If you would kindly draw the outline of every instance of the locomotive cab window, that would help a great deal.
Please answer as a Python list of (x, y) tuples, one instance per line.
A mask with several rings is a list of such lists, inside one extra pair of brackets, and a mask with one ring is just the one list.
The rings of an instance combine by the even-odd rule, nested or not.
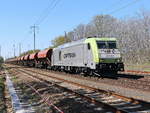
[(91, 46), (90, 48), (90, 43), (87, 44), (88, 50), (90, 50)]
[(107, 47), (106, 42), (104, 41), (97, 41), (97, 45), (98, 49), (106, 49)]
[(117, 48), (116, 43), (116, 41), (97, 41), (97, 45), (98, 49), (116, 49)]
[(116, 41), (109, 41), (108, 44), (108, 48), (111, 49), (116, 49), (117, 48), (116, 45)]

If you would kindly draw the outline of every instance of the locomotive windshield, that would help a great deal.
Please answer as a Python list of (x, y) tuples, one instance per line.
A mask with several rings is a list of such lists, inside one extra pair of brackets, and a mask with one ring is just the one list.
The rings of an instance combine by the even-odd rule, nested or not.
[(98, 50), (99, 49), (116, 49), (117, 48), (116, 45), (116, 41), (97, 41)]
[(116, 41), (109, 41), (108, 43), (109, 49), (116, 49), (117, 48), (116, 45)]

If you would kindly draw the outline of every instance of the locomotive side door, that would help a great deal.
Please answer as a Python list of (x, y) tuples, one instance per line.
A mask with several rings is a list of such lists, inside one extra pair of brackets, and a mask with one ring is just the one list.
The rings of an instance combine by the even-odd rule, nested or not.
[(83, 56), (84, 54), (83, 59), (83, 65), (86, 67), (88, 63), (87, 56), (87, 44), (84, 44), (83, 47), (83, 53), (84, 51)]
[(84, 45), (84, 63), (85, 67), (90, 67), (91, 61), (91, 48), (89, 43), (85, 44)]

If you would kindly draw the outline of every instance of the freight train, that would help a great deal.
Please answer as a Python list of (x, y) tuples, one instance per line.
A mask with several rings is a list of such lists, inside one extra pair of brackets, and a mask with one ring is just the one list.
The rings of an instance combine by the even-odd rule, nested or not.
[(91, 38), (87, 38), (76, 41), (70, 42), (52, 49), (49, 49), (45, 50), (35, 53), (11, 59), (6, 60), (6, 63), (18, 64), (23, 65), (35, 67), (47, 68), (58, 71), (63, 71), (73, 73), (83, 73), (91, 75), (97, 75), (101, 73), (107, 72), (111, 72), (116, 73), (119, 71), (124, 71), (124, 63), (123, 65), (121, 54), (117, 47), (116, 40), (116, 38), (98, 38), (95, 37)]

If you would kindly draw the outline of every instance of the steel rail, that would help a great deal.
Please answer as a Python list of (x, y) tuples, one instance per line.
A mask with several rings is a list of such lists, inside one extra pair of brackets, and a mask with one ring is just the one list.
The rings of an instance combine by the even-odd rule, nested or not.
[(150, 103), (140, 100), (128, 97), (120, 95), (121, 94), (116, 94), (115, 92), (103, 90), (95, 88), (88, 86), (86, 86), (82, 84), (80, 84), (66, 80), (52, 76), (46, 74), (40, 73), (36, 71), (33, 71), (29, 69), (25, 69), (28, 71), (34, 72), (35, 73), (40, 74), (47, 77), (51, 77), (51, 78), (59, 80), (72, 84), (85, 88), (87, 88), (87, 89), (99, 92), (114, 96), (121, 99), (125, 101), (132, 102), (134, 104), (141, 104), (142, 106), (149, 107), (150, 105)]
[[(148, 104), (139, 100), (137, 101), (137, 99), (129, 98), (129, 97), (125, 97), (125, 96), (120, 95), (113, 92), (110, 92), (110, 91), (105, 91), (106, 90), (97, 89), (89, 86), (85, 86), (85, 85), (79, 84), (81, 87), (85, 87), (86, 88), (86, 87), (89, 89), (96, 91), (96, 90), (103, 93), (111, 94), (112, 96), (115, 96), (117, 97), (120, 98), (126, 101), (129, 101), (129, 102), (139, 103), (139, 101), (146, 104), (147, 105)], [(75, 84), (78, 85), (78, 83), (73, 82), (69, 81), (60, 78), (37, 72), (30, 70), (29, 71), (37, 73), (37, 74), (40, 74), (44, 76), (51, 77), (51, 78), (58, 79), (58, 80), (64, 81), (64, 82), (67, 82), (75, 85)], [(133, 80), (130, 80), (130, 81), (133, 81)], [(145, 82), (147, 82), (146, 80)], [(18, 65), (17, 65), (18, 66)], [(19, 67), (20, 67), (20, 66)], [(26, 67), (25, 67), (26, 68)], [(28, 70), (28, 69), (27, 70)], [(139, 82), (140, 82), (140, 81)], [(140, 84), (141, 84), (141, 83)]]
[(46, 100), (46, 97), (42, 96), (39, 92), (38, 90), (40, 89), (35, 89), (33, 86), (28, 83), (24, 82), (24, 84), (28, 87), (29, 87), (37, 94), (38, 94), (39, 97), (49, 106), (51, 106), (60, 113), (65, 113), (63, 111), (56, 106), (51, 102), (48, 100)]
[(30, 76), (40, 80), (41, 81), (46, 82), (44, 83), (52, 84), (57, 87), (71, 93), (75, 95), (85, 99), (90, 102), (95, 104), (96, 105), (101, 106), (103, 109), (113, 111), (111, 112), (118, 113), (129, 113), (127, 111), (123, 110), (120, 109), (115, 107), (103, 102), (97, 100), (88, 96), (86, 96), (77, 92), (62, 86), (55, 83), (49, 81), (42, 78), (29, 73), (30, 72), (27, 72), (23, 70), (17, 69), (20, 71)]
[(65, 82), (75, 85), (81, 87), (91, 90), (98, 92), (103, 93), (114, 96), (118, 98), (122, 99), (126, 101), (136, 103), (140, 103), (138, 101), (132, 98), (126, 97), (115, 93), (110, 91), (106, 91), (101, 89), (96, 88), (81, 84), (70, 81), (60, 78), (45, 74), (30, 70), (26, 69), (28, 71), (30, 71), (44, 76), (53, 78), (54, 79), (55, 79)]
[(150, 72), (148, 71), (142, 71), (130, 70), (126, 70), (122, 73), (126, 72), (124, 73), (128, 72), (131, 73), (144, 74), (150, 74)]
[(116, 92), (108, 91), (104, 90), (92, 87), (85, 85), (70, 81), (57, 77), (56, 77), (42, 73), (28, 69), (25, 69), (25, 70), (35, 73), (39, 74), (46, 77), (51, 77), (49, 78), (55, 79), (68, 83), (78, 86), (84, 88), (95, 91), (101, 93), (107, 94), (121, 99), (125, 101), (132, 102), (130, 103), (137, 104), (141, 104), (141, 105), (149, 107), (150, 105), (150, 103), (144, 102), (146, 101), (139, 100), (132, 98), (128, 97), (118, 94), (114, 93)]
[(51, 106), (55, 109), (60, 113), (65, 113), (63, 111), (56, 106), (51, 102), (47, 100), (46, 101), (46, 97), (43, 97), (39, 92), (39, 91), (29, 84), (24, 82), (26, 86), (30, 87), (36, 94), (38, 94), (41, 99), (44, 100), (47, 105)]

